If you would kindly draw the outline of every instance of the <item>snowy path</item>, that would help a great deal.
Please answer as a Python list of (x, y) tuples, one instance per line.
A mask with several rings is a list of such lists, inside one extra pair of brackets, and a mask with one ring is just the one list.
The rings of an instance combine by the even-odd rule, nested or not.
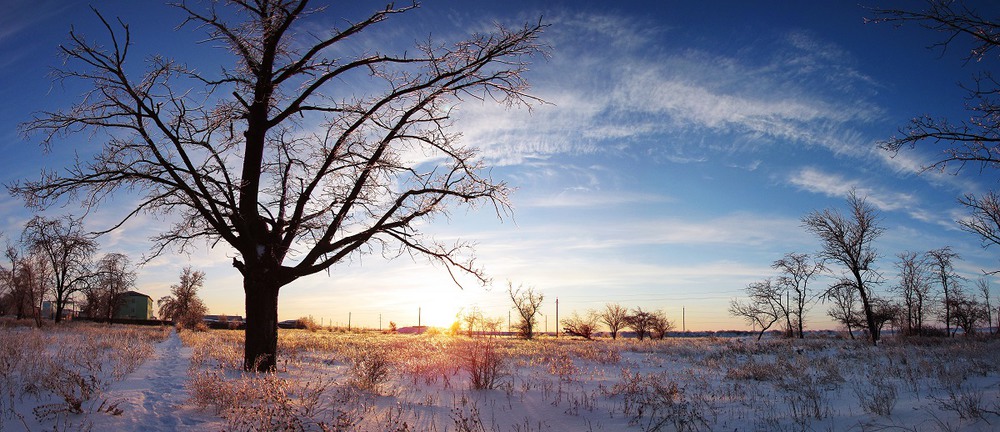
[(94, 421), (94, 430), (141, 431), (219, 430), (221, 419), (187, 404), (188, 392), (185, 386), (188, 377), (187, 373), (190, 362), (191, 348), (184, 347), (177, 333), (173, 332), (167, 340), (158, 344), (154, 355), (124, 380), (116, 384), (104, 396), (109, 403), (118, 402), (118, 407), (122, 412), (121, 416), (100, 415), (92, 417)]

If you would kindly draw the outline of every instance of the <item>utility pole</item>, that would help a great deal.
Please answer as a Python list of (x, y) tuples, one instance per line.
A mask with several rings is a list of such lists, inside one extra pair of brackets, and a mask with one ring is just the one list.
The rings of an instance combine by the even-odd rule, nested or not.
[(555, 310), (556, 308), (555, 317), (555, 337), (558, 338), (559, 336), (559, 301), (558, 296), (555, 301)]
[(682, 307), (682, 331), (686, 332), (686, 308), (684, 307)]
[(418, 328), (421, 327), (421, 316), (422, 310), (421, 312), (421, 307), (418, 307)]
[(382, 329), (382, 314), (379, 314), (379, 331), (383, 330)]
[(351, 312), (349, 312), (348, 323), (347, 327), (349, 332), (351, 329)]

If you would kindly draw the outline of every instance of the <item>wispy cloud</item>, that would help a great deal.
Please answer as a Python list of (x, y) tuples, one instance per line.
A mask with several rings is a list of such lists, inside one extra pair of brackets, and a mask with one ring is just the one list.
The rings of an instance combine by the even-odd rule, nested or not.
[(877, 208), (883, 211), (895, 211), (902, 212), (915, 220), (939, 225), (948, 229), (955, 229), (954, 219), (950, 213), (946, 214), (929, 210), (915, 194), (898, 192), (876, 186), (867, 181), (856, 178), (848, 178), (842, 175), (828, 172), (814, 167), (805, 167), (791, 174), (787, 180), (790, 184), (808, 192), (819, 193), (831, 197), (846, 198), (852, 190), (856, 192)]
[[(673, 31), (650, 23), (625, 23), (623, 18), (611, 15), (576, 14), (556, 18), (549, 35), (553, 49), (551, 61), (533, 66), (534, 93), (552, 104), (525, 111), (508, 111), (489, 105), (464, 105), (458, 116), (467, 141), (484, 149), (485, 156), (500, 164), (518, 164), (562, 153), (574, 154), (618, 151), (625, 147), (615, 147), (608, 143), (633, 143), (650, 136), (671, 136), (708, 133), (730, 137), (729, 141), (766, 143), (787, 142), (823, 147), (837, 154), (856, 156), (868, 153), (871, 142), (853, 130), (852, 123), (868, 123), (882, 116), (881, 110), (867, 98), (871, 80), (852, 67), (848, 54), (831, 44), (824, 44), (804, 32), (777, 39), (761, 49), (771, 53), (763, 60), (753, 52), (731, 55), (662, 46), (663, 35)], [(674, 161), (704, 160), (707, 149), (692, 153), (689, 140), (673, 140), (667, 145), (676, 147), (677, 158), (665, 158)], [(828, 90), (834, 83), (838, 91)]]
[(910, 208), (918, 204), (918, 200), (914, 195), (877, 189), (863, 181), (859, 179), (850, 179), (841, 175), (827, 172), (814, 167), (805, 167), (792, 174), (788, 180), (791, 184), (803, 190), (815, 193), (820, 193), (831, 197), (846, 198), (852, 190), (863, 196), (876, 207), (884, 211), (893, 211)]
[(589, 190), (584, 188), (574, 188), (565, 190), (555, 195), (543, 197), (536, 197), (525, 201), (524, 205), (529, 207), (552, 208), (567, 208), (571, 207), (588, 208), (605, 208), (611, 206), (619, 206), (631, 204), (652, 204), (669, 202), (674, 201), (669, 197), (657, 194), (633, 192)]

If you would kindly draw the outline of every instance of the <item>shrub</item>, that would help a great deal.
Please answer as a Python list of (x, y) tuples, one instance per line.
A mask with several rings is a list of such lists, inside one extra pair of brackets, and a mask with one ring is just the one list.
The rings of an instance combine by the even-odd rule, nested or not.
[(470, 384), (473, 389), (495, 389), (500, 380), (506, 373), (507, 358), (500, 349), (499, 343), (493, 338), (471, 340), (459, 345), (459, 351), (460, 368), (470, 376)]
[(889, 416), (896, 404), (898, 393), (896, 386), (881, 372), (868, 370), (865, 374), (865, 381), (857, 381), (853, 383), (853, 389), (863, 410), (867, 413), (882, 416)]
[(642, 425), (645, 431), (658, 431), (670, 425), (677, 431), (711, 429), (707, 415), (714, 413), (714, 409), (702, 395), (691, 394), (686, 386), (682, 386), (668, 378), (666, 373), (644, 375), (639, 373), (633, 373), (623, 368), (621, 381), (613, 386), (608, 396), (622, 396), (625, 414), (631, 417), (630, 425)]
[(350, 373), (353, 384), (360, 388), (372, 391), (377, 392), (383, 384), (389, 381), (390, 377), (391, 366), (390, 353), (388, 349), (382, 346), (372, 344), (359, 347), (349, 353), (349, 360), (351, 364)]
[(296, 320), (296, 328), (303, 329), (314, 332), (321, 328), (320, 324), (315, 322), (314, 318), (311, 316), (307, 316), (305, 317), (301, 317)]

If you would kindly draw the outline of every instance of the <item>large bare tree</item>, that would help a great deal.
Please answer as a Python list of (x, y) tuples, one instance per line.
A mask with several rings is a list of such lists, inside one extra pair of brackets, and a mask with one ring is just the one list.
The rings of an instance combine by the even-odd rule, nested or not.
[[(69, 43), (61, 47), (67, 60), (58, 77), (86, 81), (93, 89), (70, 109), (40, 113), (24, 129), (42, 134), (45, 147), (64, 134), (87, 130), (103, 133), (103, 146), (92, 159), (9, 188), (32, 206), (45, 207), (64, 198), (78, 197), (90, 207), (121, 190), (141, 191), (143, 198), (123, 216), (122, 223), (142, 213), (175, 215), (174, 224), (154, 238), (154, 253), (168, 246), (188, 247), (193, 240), (227, 244), (237, 251), (232, 265), (243, 275), (247, 317), (244, 367), (274, 370), (277, 341), (277, 302), (280, 288), (299, 278), (320, 272), (361, 253), (414, 254), (442, 264), (450, 271), (468, 272), (485, 283), (487, 278), (473, 262), (467, 242), (441, 243), (421, 234), (420, 222), (445, 213), (453, 204), (488, 205), (501, 217), (509, 210), (507, 185), (492, 179), (474, 147), (461, 145), (450, 120), (454, 104), (468, 99), (513, 106), (534, 102), (523, 77), (532, 56), (540, 53), (541, 22), (514, 28), (500, 26), (451, 45), (429, 39), (405, 51), (359, 50), (364, 33), (393, 29), (385, 22), (418, 6), (384, 7), (359, 20), (333, 26), (330, 8), (310, 5), (308, 0), (253, 0), (210, 4), (205, 10), (181, 2), (178, 6), (188, 17), (185, 23), (207, 30), (209, 41), (223, 47), (215, 75), (186, 65), (159, 55), (136, 67), (131, 61), (129, 26), (98, 16), (107, 29), (106, 43), (99, 44), (71, 31)], [(325, 25), (323, 32), (310, 31), (307, 18)]]
[(885, 231), (879, 224), (879, 216), (877, 210), (863, 198), (858, 196), (856, 191), (852, 190), (847, 199), (850, 214), (846, 215), (835, 209), (828, 209), (813, 212), (803, 218), (803, 226), (818, 237), (823, 247), (818, 256), (826, 261), (836, 263), (843, 267), (844, 274), (839, 285), (850, 285), (857, 293), (861, 301), (871, 342), (877, 346), (881, 325), (877, 325), (877, 319), (873, 306), (873, 287), (881, 282), (881, 277), (874, 267), (878, 254), (874, 248), (873, 242)]
[[(1000, 97), (1000, 82), (987, 67), (972, 77), (971, 85), (962, 85), (968, 94), (963, 102), (968, 113), (964, 120), (956, 121), (925, 115), (916, 117), (896, 135), (879, 143), (881, 148), (894, 154), (907, 148), (935, 144), (940, 146), (939, 157), (922, 167), (923, 171), (942, 171), (957, 173), (969, 166), (975, 167), (981, 173), (1000, 169)], [(996, 49), (1000, 44), (1000, 24), (995, 19), (985, 18), (965, 1), (943, 0), (928, 0), (920, 10), (893, 9), (875, 9), (873, 22), (891, 23), (897, 25), (912, 23), (941, 34), (941, 39), (934, 46), (943, 50), (952, 47), (967, 52), (963, 57), (967, 64), (991, 65), (996, 63), (980, 61), (986, 59), (996, 60)], [(970, 211), (970, 215), (956, 221), (963, 229), (980, 237), (984, 247), (1000, 244), (1000, 196), (991, 190), (979, 195), (966, 193), (958, 201)]]
[(91, 236), (85, 233), (81, 220), (68, 216), (53, 218), (47, 218), (43, 216), (35, 216), (26, 225), (22, 234), (22, 241), (30, 251), (43, 257), (50, 270), (51, 281), (50, 285), (54, 299), (55, 309), (54, 322), (60, 322), (65, 307), (74, 294), (87, 288), (92, 274), (90, 266), (97, 248), (97, 243)]

